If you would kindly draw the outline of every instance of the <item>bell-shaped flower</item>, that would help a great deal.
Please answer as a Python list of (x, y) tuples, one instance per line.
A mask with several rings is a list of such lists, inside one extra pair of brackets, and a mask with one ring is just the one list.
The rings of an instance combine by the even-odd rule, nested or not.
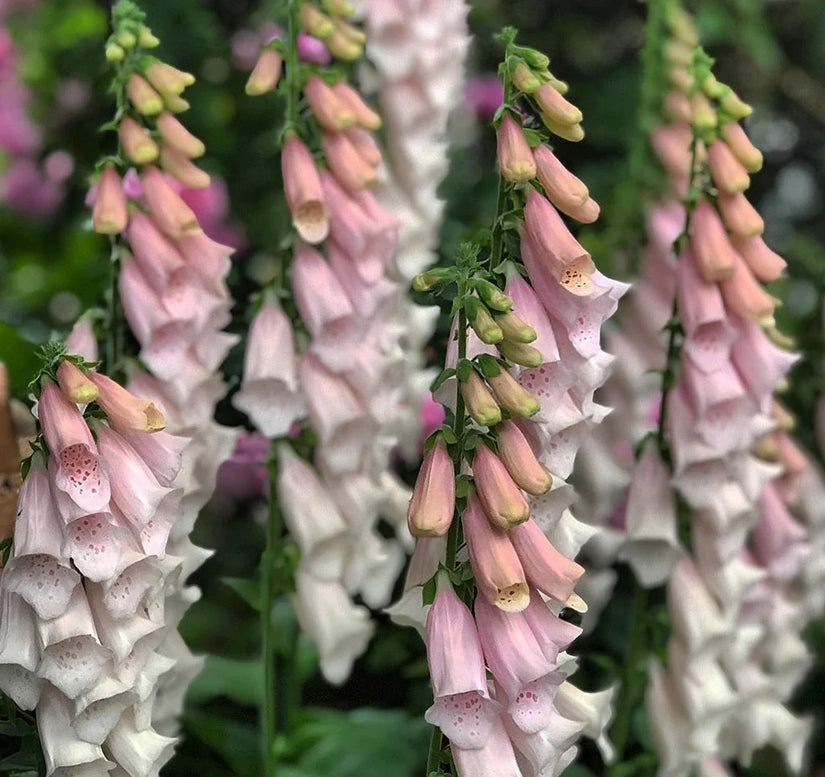
[(247, 413), (255, 426), (267, 437), (279, 437), (288, 433), (293, 423), (304, 414), (304, 400), (298, 389), (297, 371), (292, 326), (289, 319), (274, 300), (267, 298), (253, 320), (249, 332), (244, 362), (244, 373), (240, 391), (233, 396), (232, 403), (240, 410)]
[(195, 214), (170, 185), (163, 174), (153, 166), (148, 166), (143, 172), (141, 178), (143, 193), (149, 207), (151, 217), (166, 236), (174, 240), (198, 233), (202, 230)]
[(471, 565), (480, 591), (487, 600), (502, 610), (516, 612), (524, 609), (529, 601), (529, 592), (523, 568), (507, 533), (492, 526), (478, 498), (475, 494), (470, 497), (463, 515), (464, 534)]
[(33, 710), (38, 703), (43, 682), (35, 673), (40, 659), (40, 646), (35, 624), (35, 616), (32, 610), (21, 597), (5, 590), (5, 574), (0, 580), (0, 649), (0, 690), (24, 710)]
[(446, 534), (452, 521), (455, 508), (455, 476), (453, 464), (443, 441), (439, 436), (425, 457), (421, 465), (412, 494), (408, 510), (407, 519), (409, 530), (415, 537), (442, 536)]
[(293, 225), (303, 240), (313, 244), (321, 243), (329, 233), (329, 215), (321, 185), (321, 180), (316, 166), (308, 147), (296, 136), (291, 136), (285, 142), (282, 155), (282, 173), (287, 204), (291, 214)]
[(91, 513), (104, 510), (110, 499), (110, 484), (107, 473), (103, 470), (97, 448), (85, 420), (76, 405), (66, 400), (55, 384), (47, 383), (43, 387), (38, 406), (38, 412), (42, 430), (51, 454), (58, 462), (54, 483), (55, 487), (69, 496), (78, 507)]
[(705, 650), (713, 650), (719, 647), (727, 637), (731, 627), (720, 611), (718, 606), (702, 580), (693, 561), (689, 559), (683, 559), (675, 567), (667, 588), (668, 609), (671, 614), (673, 625), (673, 632), (693, 655)]
[(476, 749), (462, 748), (451, 744), (451, 752), (456, 768), (459, 777), (523, 777), (523, 773), (519, 765), (511, 742), (505, 729), (501, 718), (496, 718), (490, 730), (482, 747)]
[(176, 742), (174, 738), (163, 736), (150, 727), (143, 730), (138, 730), (132, 711), (127, 710), (114, 727), (106, 740), (107, 750), (127, 774), (151, 775), (159, 773), (160, 769), (173, 755)]
[(185, 261), (173, 242), (161, 233), (153, 218), (140, 211), (134, 211), (131, 216), (127, 236), (136, 262), (147, 282), (158, 295), (163, 292), (174, 272), (185, 266)]
[(183, 449), (190, 443), (190, 438), (171, 434), (161, 431), (150, 434), (122, 428), (119, 433), (134, 449), (147, 465), (161, 485), (171, 486), (181, 470)]
[(789, 580), (798, 574), (801, 564), (810, 549), (808, 531), (793, 518), (784, 503), (774, 484), (769, 484), (763, 491), (760, 498), (761, 518), (753, 529), (753, 550), (755, 558), (764, 566), (768, 568), (773, 576), (781, 580)]
[(400, 626), (408, 626), (417, 629), (424, 637), (426, 616), (431, 605), (423, 605), (421, 586), (435, 574), (440, 563), (444, 561), (446, 549), (446, 537), (425, 537), (417, 540), (405, 576), (403, 593), (400, 599), (385, 610), (393, 622)]
[(483, 747), (500, 713), (498, 704), (489, 698), (484, 660), (473, 616), (467, 607), (455, 594), (444, 571), (438, 575), (436, 596), (427, 616), (426, 637), (427, 655), (435, 703), (425, 713), (426, 722), (439, 726), (455, 747), (475, 749)]
[(568, 682), (563, 682), (559, 687), (555, 700), (557, 710), (564, 717), (585, 723), (582, 734), (595, 742), (605, 762), (610, 763), (614, 757), (614, 748), (608, 737), (607, 730), (612, 720), (614, 712), (614, 699), (618, 686), (615, 685), (603, 691), (591, 692), (582, 691)]
[(105, 412), (112, 425), (116, 429), (125, 429), (140, 432), (151, 432), (163, 429), (166, 423), (163, 413), (150, 400), (137, 397), (114, 381), (92, 369), (88, 374), (89, 378), (98, 389), (98, 396), (96, 401)]

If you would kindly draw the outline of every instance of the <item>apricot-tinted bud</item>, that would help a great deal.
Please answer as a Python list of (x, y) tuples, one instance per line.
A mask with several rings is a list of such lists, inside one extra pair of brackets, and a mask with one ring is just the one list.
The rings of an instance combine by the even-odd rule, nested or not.
[(92, 222), (94, 230), (101, 234), (117, 234), (125, 230), (128, 223), (128, 213), (127, 204), (120, 177), (112, 165), (108, 165), (101, 174), (97, 184), (97, 192), (92, 213)]
[(309, 106), (318, 123), (325, 129), (333, 131), (338, 131), (354, 125), (356, 118), (355, 114), (348, 104), (341, 99), (332, 88), (316, 75), (311, 75), (307, 80), (304, 91)]
[(578, 124), (582, 119), (582, 114), (580, 110), (568, 101), (549, 82), (543, 84), (536, 90), (534, 97), (543, 115), (556, 124), (567, 126)]
[(540, 495), (546, 492), (552, 486), (553, 479), (549, 472), (539, 462), (529, 442), (515, 422), (508, 420), (497, 426), (499, 449), (499, 457), (516, 484), (527, 493), (534, 495)]
[(532, 94), (538, 89), (542, 82), (536, 76), (523, 60), (518, 60), (512, 72), (512, 81), (514, 86), (521, 91), (527, 94)]
[(170, 147), (189, 158), (196, 158), (202, 156), (205, 152), (205, 146), (203, 142), (191, 133), (171, 113), (165, 112), (157, 118), (157, 126), (165, 146)]
[(748, 238), (734, 238), (734, 245), (736, 249), (743, 258), (751, 271), (762, 282), (770, 282), (778, 279), (782, 274), (786, 266), (785, 260), (769, 248), (761, 237), (756, 236)]
[(511, 311), (505, 313), (496, 315), (494, 319), (497, 325), (502, 329), (504, 339), (519, 343), (533, 343), (537, 338), (537, 334), (535, 329), (526, 322), (519, 316)]
[(136, 73), (132, 73), (127, 82), (126, 90), (128, 98), (137, 112), (143, 115), (151, 116), (159, 114), (163, 109), (163, 101), (160, 95), (152, 87), (146, 79)]
[(543, 362), (542, 353), (532, 346), (519, 342), (515, 342), (508, 340), (504, 340), (496, 345), (502, 356), (509, 361), (524, 367), (532, 368), (539, 367)]
[(362, 45), (355, 42), (342, 33), (341, 31), (336, 29), (333, 33), (327, 36), (324, 41), (331, 54), (337, 59), (348, 62), (353, 62), (359, 59), (363, 56), (364, 50)]
[(527, 182), (536, 176), (536, 167), (532, 152), (522, 129), (510, 113), (506, 111), (497, 130), (497, 154), (499, 171), (506, 180), (519, 183)]
[(78, 404), (87, 404), (96, 400), (99, 392), (97, 387), (78, 366), (68, 360), (63, 360), (58, 367), (57, 372), (58, 384), (64, 396), (71, 402)]
[(512, 415), (524, 417), (530, 417), (536, 414), (540, 409), (540, 405), (537, 399), (520, 385), (510, 373), (502, 369), (499, 374), (488, 378), (488, 383), (496, 400), (502, 408), (506, 410)]
[(468, 413), (475, 422), (484, 426), (493, 426), (501, 421), (501, 410), (487, 385), (478, 373), (472, 370), (466, 382), (461, 382), (460, 389)]
[(333, 33), (335, 27), (331, 19), (310, 3), (307, 2), (302, 4), (299, 10), (299, 22), (301, 26), (306, 32), (315, 37), (323, 39)]
[(731, 150), (725, 142), (717, 138), (708, 146), (708, 162), (712, 178), (719, 191), (728, 194), (733, 194), (746, 190), (750, 184), (750, 179), (747, 171), (734, 155)]
[(750, 174), (757, 172), (763, 167), (763, 155), (752, 143), (742, 127), (736, 122), (731, 121), (724, 124), (721, 129), (721, 135), (734, 156)]
[(157, 144), (151, 137), (148, 131), (132, 118), (125, 115), (121, 120), (118, 130), (120, 141), (125, 155), (132, 162), (139, 165), (143, 165), (153, 162), (159, 156), (159, 149)]
[(282, 65), (282, 56), (278, 51), (270, 47), (265, 47), (261, 52), (245, 86), (245, 93), (250, 96), (259, 96), (275, 89), (281, 73)]
[(344, 81), (339, 81), (333, 86), (333, 90), (343, 104), (347, 106), (355, 117), (355, 123), (366, 130), (375, 131), (381, 128), (382, 122), (381, 117), (367, 105), (358, 91)]
[(579, 142), (584, 139), (585, 133), (581, 124), (562, 124), (557, 122), (542, 112), (540, 116), (542, 122), (549, 131), (561, 138), (573, 142)]
[(502, 330), (493, 319), (490, 313), (480, 300), (474, 297), (470, 297), (465, 302), (465, 307), (470, 324), (477, 335), (484, 343), (491, 344), (500, 343), (504, 336)]
[(474, 480), (479, 498), (490, 521), (499, 528), (505, 530), (524, 522), (529, 518), (529, 506), (523, 494), (510, 475), (501, 460), (484, 444), (479, 444), (476, 449), (472, 466)]
[(734, 237), (751, 237), (761, 235), (764, 231), (764, 220), (743, 194), (740, 192), (735, 194), (728, 194), (720, 193), (717, 199), (717, 202), (724, 224)]
[(165, 144), (161, 147), (160, 164), (163, 169), (179, 181), (185, 188), (196, 189), (208, 188), (211, 180), (209, 174), (199, 168), (191, 162), (189, 158), (174, 148)]
[(187, 86), (191, 86), (195, 81), (195, 76), (160, 61), (151, 63), (145, 70), (146, 77), (153, 87), (163, 96), (172, 95), (179, 96)]
[(445, 443), (439, 438), (424, 458), (416, 480), (409, 506), (407, 516), (409, 530), (415, 537), (444, 536), (449, 529), (455, 508), (455, 476), (453, 463), (447, 451)]

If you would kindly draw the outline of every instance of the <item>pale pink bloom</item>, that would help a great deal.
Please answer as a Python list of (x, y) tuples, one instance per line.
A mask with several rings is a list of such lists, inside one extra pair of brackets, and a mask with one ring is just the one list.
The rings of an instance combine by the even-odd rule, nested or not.
[(685, 773), (691, 760), (690, 743), (691, 725), (687, 718), (687, 714), (677, 692), (673, 676), (662, 668), (655, 660), (649, 665), (647, 686), (645, 692), (645, 706), (649, 716), (652, 739), (663, 769), (667, 770), (667, 774)]
[(500, 459), (485, 445), (481, 442), (476, 448), (472, 466), (474, 480), (481, 502), (490, 521), (500, 529), (507, 529), (527, 520), (529, 516), (529, 507), (525, 498)]
[(377, 179), (377, 175), (372, 165), (360, 154), (358, 149), (344, 132), (323, 132), (321, 144), (325, 159), (332, 173), (343, 188), (351, 192), (356, 192), (373, 184)]
[(286, 139), (281, 160), (282, 172), (287, 202), (292, 218), (293, 225), (303, 240), (313, 244), (322, 242), (329, 234), (329, 215), (317, 168), (308, 148), (296, 135)]
[(421, 538), (416, 541), (405, 578), (403, 596), (394, 604), (385, 610), (393, 622), (400, 626), (415, 627), (423, 637), (426, 617), (429, 607), (423, 605), (421, 585), (433, 576), (445, 558), (446, 538), (441, 537)]
[(591, 692), (582, 691), (568, 682), (564, 682), (559, 686), (555, 701), (557, 710), (565, 717), (584, 723), (583, 735), (594, 740), (605, 762), (610, 763), (614, 757), (614, 748), (608, 737), (608, 728), (614, 715), (614, 699), (618, 687), (618, 683), (603, 691)]
[[(228, 293), (224, 280), (232, 267), (230, 259), (235, 249), (214, 240), (206, 234), (201, 233), (185, 237), (176, 243), (176, 247), (188, 266), (196, 271), (201, 280), (213, 294), (228, 301)], [(198, 204), (187, 197), (191, 203), (194, 210), (198, 210)]]
[(323, 65), (328, 65), (332, 60), (332, 56), (327, 48), (321, 40), (303, 32), (299, 32), (297, 38), (296, 44), (299, 58), (303, 61)]
[(760, 404), (764, 413), (769, 410), (771, 394), (793, 365), (798, 360), (799, 355), (782, 349), (772, 343), (757, 324), (744, 322), (739, 326), (739, 336), (736, 340), (731, 351), (731, 358), (739, 375), (754, 401)]
[(343, 683), (350, 673), (355, 659), (361, 654), (372, 636), (374, 625), (366, 608), (354, 605), (340, 583), (331, 581), (325, 582), (317, 580), (300, 568), (296, 575), (296, 591), (294, 605), (297, 617), (302, 628), (318, 647), (322, 672), (327, 681), (337, 685)]
[(596, 269), (590, 256), (574, 238), (553, 206), (536, 189), (530, 188), (528, 192), (524, 215), (525, 219), (525, 233), (535, 249), (533, 269), (527, 267), (535, 286), (534, 272), (538, 272), (570, 288), (567, 280), (574, 277), (588, 279)]
[(556, 362), (559, 358), (559, 352), (553, 328), (549, 318), (534, 290), (517, 272), (513, 271), (508, 277), (505, 292), (513, 301), (513, 311), (532, 326), (537, 334), (537, 338), (532, 344), (542, 355), (544, 363)]
[(162, 234), (153, 218), (139, 211), (134, 211), (131, 216), (127, 234), (135, 259), (145, 279), (156, 293), (162, 294), (174, 272), (184, 267), (184, 259), (171, 241)]
[(428, 662), (433, 690), (434, 703), (424, 715), (427, 722), (440, 727), (443, 734), (449, 738), (453, 746), (474, 749), (483, 747), (499, 714), (499, 705), (489, 698), (486, 673), (481, 646), (472, 614), (456, 595), (445, 575), (439, 574), (435, 598), (427, 616), (426, 641)]
[(678, 178), (685, 177), (690, 173), (690, 155), (691, 133), (690, 128), (685, 124), (658, 126), (651, 131), (650, 140), (654, 151), (662, 164), (671, 176)]
[(114, 727), (106, 740), (107, 750), (127, 774), (151, 774), (158, 773), (160, 769), (173, 755), (176, 739), (163, 736), (150, 727), (139, 731), (136, 725), (133, 712), (127, 710)]
[(519, 728), (528, 733), (536, 733), (549, 723), (554, 711), (553, 702), (559, 686), (564, 681), (564, 674), (558, 670), (555, 656), (546, 653), (537, 640), (525, 613), (505, 612), (487, 602), (483, 596), (478, 596), (475, 603), (475, 616), (485, 659), (498, 687), (502, 690), (507, 699), (500, 699)]
[(244, 364), (244, 373), (240, 391), (233, 396), (232, 403), (240, 410), (247, 413), (257, 428), (267, 437), (278, 437), (287, 433), (294, 422), (304, 414), (304, 400), (298, 389), (297, 370), (291, 322), (274, 300), (266, 300), (254, 319), (249, 331)]
[(110, 483), (106, 472), (102, 468), (97, 448), (84, 418), (76, 406), (65, 399), (55, 384), (47, 383), (43, 387), (38, 407), (38, 415), (46, 442), (52, 455), (58, 462), (54, 483), (57, 489), (67, 494), (77, 506), (91, 513), (103, 510), (110, 500)]
[(386, 322), (396, 310), (402, 295), (398, 284), (386, 277), (379, 277), (375, 282), (367, 282), (356, 269), (356, 260), (351, 257), (345, 248), (339, 245), (330, 239), (325, 246), (327, 259), (337, 281), (346, 294), (350, 304), (361, 319), (375, 319)]
[(557, 777), (574, 761), (579, 751), (573, 746), (580, 736), (586, 723), (572, 720), (561, 715), (554, 709), (549, 717), (549, 722), (545, 727), (534, 733), (528, 734), (515, 725), (509, 716), (502, 716), (502, 720), (511, 742), (533, 769), (530, 773), (544, 777)]
[(516, 552), (527, 580), (531, 585), (558, 602), (565, 603), (572, 594), (576, 582), (584, 572), (583, 567), (557, 550), (533, 520), (528, 521), (509, 530), (507, 534)]
[(190, 438), (170, 434), (166, 432), (160, 431), (149, 434), (126, 428), (117, 431), (135, 450), (147, 465), (161, 485), (171, 486), (181, 469), (182, 465), (182, 453), (184, 449), (190, 442)]
[(75, 323), (65, 340), (65, 344), (67, 353), (81, 356), (87, 361), (97, 361), (98, 356), (97, 341), (95, 337), (90, 319), (85, 316), (81, 316)]
[(144, 169), (142, 176), (142, 189), (151, 213), (151, 217), (164, 233), (173, 240), (196, 234), (202, 231), (195, 215), (178, 194), (171, 187), (162, 173), (156, 168), (150, 165)]
[(783, 502), (774, 484), (770, 484), (763, 490), (760, 500), (761, 518), (754, 528), (753, 535), (753, 552), (756, 559), (770, 570), (772, 576), (781, 580), (788, 580), (795, 577), (805, 556), (810, 552), (808, 533), (803, 526), (794, 519)]
[(22, 597), (3, 589), (0, 593), (0, 690), (24, 710), (33, 710), (39, 701), (43, 681), (34, 674), (41, 656), (35, 624), (35, 614)]
[[(225, 286), (219, 282), (228, 274), (229, 262), (223, 260), (229, 258), (234, 250), (244, 246), (246, 239), (243, 228), (235, 223), (227, 223), (229, 212), (229, 201), (226, 183), (222, 177), (212, 175), (209, 186), (198, 189), (182, 188), (179, 195), (195, 214), (204, 232), (178, 241), (178, 248), (193, 268), (218, 292), (225, 291)], [(186, 244), (199, 245), (201, 249), (194, 262), (185, 249)], [(214, 249), (219, 248), (220, 263), (215, 265), (212, 257), (201, 257), (200, 254)]]
[(281, 444), (278, 448), (279, 469), (277, 483), (278, 500), (288, 529), (300, 548), (303, 568), (311, 575), (321, 580), (339, 580), (343, 573), (343, 564), (350, 545), (350, 530), (331, 497), (318, 478), (312, 467), (297, 456), (288, 445)]
[(292, 288), (296, 306), (312, 337), (311, 348), (326, 366), (336, 372), (346, 370), (351, 364), (363, 339), (364, 323), (353, 309), (346, 294), (323, 256), (317, 251), (305, 244), (299, 244), (292, 263)]
[(630, 486), (626, 511), (627, 517), (626, 526), (627, 540), (619, 556), (629, 563), (641, 585), (647, 588), (665, 584), (682, 552), (678, 537), (678, 524), (675, 497), (668, 470), (656, 453), (648, 451), (638, 460)]
[(470, 497), (463, 515), (464, 534), (471, 565), (480, 591), (487, 600), (502, 610), (517, 612), (524, 609), (529, 602), (529, 592), (525, 574), (515, 549), (511, 543), (507, 532), (502, 531), (491, 525), (478, 498), (475, 494)]
[(410, 531), (414, 536), (441, 536), (446, 534), (451, 524), (455, 507), (455, 476), (453, 464), (442, 439), (438, 438), (422, 462), (413, 491), (407, 514), (407, 520)]
[(423, 398), (420, 411), (421, 433), (422, 440), (427, 438), (439, 428), (444, 423), (445, 417), (445, 409), (443, 405), (435, 400), (429, 392)]
[(299, 366), (299, 375), (306, 399), (309, 418), (320, 439), (319, 457), (336, 474), (357, 471), (361, 466), (368, 451), (372, 448), (378, 424), (346, 382), (329, 371), (315, 355), (308, 354), (303, 357)]
[(104, 375), (98, 373), (94, 370), (90, 370), (88, 376), (97, 388), (99, 392), (96, 402), (106, 413), (109, 420), (116, 429), (122, 428), (139, 432), (151, 432), (160, 430), (165, 427), (165, 420), (162, 412), (149, 400), (137, 397), (114, 381)]
[(730, 632), (731, 624), (724, 618), (712, 596), (700, 576), (692, 559), (682, 559), (675, 567), (667, 588), (668, 609), (673, 620), (673, 632), (682, 642), (692, 656), (703, 650), (710, 650), (721, 645)]
[(515, 755), (512, 744), (503, 725), (501, 718), (496, 718), (493, 722), (492, 726), (482, 747), (475, 749), (461, 748), (451, 744), (451, 752), (459, 777), (524, 777)]

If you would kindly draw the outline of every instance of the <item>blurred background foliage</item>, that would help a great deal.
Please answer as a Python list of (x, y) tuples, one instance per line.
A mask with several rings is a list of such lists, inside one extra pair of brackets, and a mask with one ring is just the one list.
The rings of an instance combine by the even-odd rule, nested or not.
[[(789, 275), (772, 290), (785, 303), (778, 313), (781, 329), (796, 339), (803, 356), (794, 371), (784, 400), (799, 415), (799, 438), (813, 452), (814, 404), (823, 387), (822, 307), (825, 282), (825, 21), (822, 0), (696, 0), (687, 6), (695, 13), (703, 45), (717, 60), (717, 75), (756, 108), (747, 126), (767, 162), (748, 193), (767, 221), (767, 241), (789, 261)], [(107, 31), (107, 6), (90, 0), (43, 0), (18, 4), (6, 21), (20, 53), (22, 78), (32, 91), (30, 113), (45, 128), (41, 157), (68, 151), (73, 168), (58, 206), (46, 216), (0, 206), (0, 359), (8, 364), (15, 394), (22, 398), (33, 370), (35, 345), (66, 332), (80, 311), (100, 303), (108, 278), (108, 245), (89, 229), (84, 200), (96, 159), (113, 148), (114, 137), (97, 130), (112, 114), (101, 47)], [(554, 73), (570, 84), (572, 98), (585, 114), (586, 141), (563, 149), (564, 162), (584, 180), (602, 206), (602, 219), (588, 231), (587, 242), (598, 265), (611, 275), (631, 279), (638, 258), (643, 218), (641, 176), (628, 176), (627, 155), (644, 139), (636, 127), (646, 4), (633, 0), (473, 0), (470, 21), (475, 38), (469, 65), (470, 77), (495, 73), (499, 52), (492, 36), (506, 23), (520, 28), (520, 41), (549, 52)], [(230, 280), (237, 302), (234, 329), (245, 330), (245, 299), (275, 270), (275, 257), (287, 222), (281, 195), (276, 142), (280, 108), (276, 98), (250, 100), (242, 92), (247, 73), (242, 65), (253, 32), (277, 18), (277, 3), (248, 0), (141, 0), (166, 60), (197, 75), (186, 125), (208, 143), (203, 167), (226, 182), (230, 206), (226, 219), (244, 232), (244, 247), (238, 254)], [(193, 685), (184, 721), (185, 737), (165, 775), (260, 775), (257, 712), (260, 684), (258, 617), (248, 578), (254, 578), (263, 543), (261, 504), (236, 504), (218, 494), (203, 516), (192, 539), (218, 552), (195, 576), (204, 594), (184, 620), (182, 631), (194, 650), (210, 654), (205, 670)], [(406, 777), (423, 773), (428, 730), (421, 717), (430, 700), (422, 642), (415, 633), (380, 624), (377, 637), (343, 688), (328, 688), (317, 676), (314, 650), (298, 636), (289, 608), (284, 601), (275, 611), (284, 657), (293, 651), (298, 659), (283, 668), (288, 682), (302, 687), (289, 738), (276, 743), (285, 760), (284, 777), (360, 777), (365, 774)], [(451, 173), (442, 190), (449, 203), (441, 248), (446, 256), (475, 225), (489, 222), (495, 206), (494, 141), (487, 115), (477, 116), (468, 105), (455, 118)], [(630, 586), (621, 585), (598, 630), (575, 648), (588, 657), (579, 676), (582, 687), (603, 685), (622, 649)], [(37, 765), (28, 722), (0, 705), (0, 773), (33, 774)], [(797, 698), (797, 708), (820, 713), (811, 762), (825, 765), (825, 625), (810, 628), (810, 642), (820, 660)], [(579, 764), (568, 770), (571, 777), (601, 774), (599, 756), (586, 744)], [(783, 768), (766, 752), (747, 774), (781, 776)], [(633, 722), (638, 754), (650, 744), (642, 711)], [(237, 347), (225, 367), (229, 375), (239, 375), (243, 347)], [(225, 403), (218, 411), (222, 423), (239, 423), (242, 418)], [(653, 774), (643, 755), (634, 774)]]

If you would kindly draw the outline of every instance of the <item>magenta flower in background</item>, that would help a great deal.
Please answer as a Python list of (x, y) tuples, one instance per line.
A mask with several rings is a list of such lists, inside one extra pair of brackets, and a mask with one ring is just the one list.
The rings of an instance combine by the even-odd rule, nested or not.
[(221, 464), (217, 473), (216, 492), (235, 501), (246, 501), (267, 498), (269, 480), (265, 463), (270, 444), (268, 438), (256, 432), (240, 433), (232, 456)]
[(497, 75), (491, 74), (469, 79), (466, 84), (464, 90), (465, 103), (474, 111), (479, 118), (491, 118), (503, 101), (503, 87)]

